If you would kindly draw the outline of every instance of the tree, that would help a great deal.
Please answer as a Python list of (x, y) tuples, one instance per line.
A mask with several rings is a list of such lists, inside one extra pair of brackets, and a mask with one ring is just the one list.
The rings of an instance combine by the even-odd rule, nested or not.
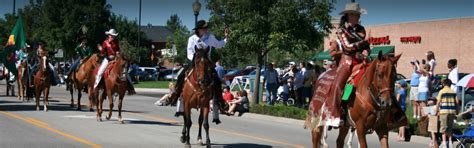
[(147, 59), (147, 53), (148, 49), (145, 47), (144, 42), (145, 44), (147, 38), (145, 34), (146, 33), (141, 33), (140, 36), (141, 40), (139, 41), (143, 42), (139, 44), (137, 39), (135, 38), (139, 35), (138, 34), (137, 22), (128, 20), (123, 16), (122, 15), (118, 15), (112, 14), (110, 18), (111, 22), (110, 21), (111, 26), (119, 32), (118, 38), (119, 42), (119, 45), (122, 51), (123, 55), (125, 55), (130, 59), (136, 62), (140, 63), (142, 59)]
[[(323, 39), (332, 27), (330, 20), (331, 18), (329, 14), (333, 7), (333, 3), (327, 0), (263, 0), (259, 1), (245, 0), (234, 1), (220, 0), (209, 0), (207, 8), (211, 11), (211, 21), (214, 27), (228, 26), (231, 30), (229, 40), (227, 47), (237, 51), (244, 56), (254, 56), (257, 64), (256, 76), (254, 92), (258, 92), (260, 80), (260, 71), (261, 67), (264, 62), (264, 57), (271, 51), (284, 51), (292, 53), (299, 51), (306, 51), (313, 50), (319, 45), (323, 43)], [(254, 93), (251, 102), (258, 103), (259, 98), (258, 93)]]
[(167, 19), (166, 27), (173, 31), (173, 37), (168, 37), (167, 40), (167, 45), (166, 45), (168, 49), (171, 49), (173, 44), (176, 46), (177, 54), (175, 58), (175, 62), (184, 63), (185, 63), (187, 59), (186, 55), (187, 51), (187, 42), (188, 38), (191, 34), (189, 30), (182, 24), (181, 20), (177, 14), (172, 14), (168, 20)]

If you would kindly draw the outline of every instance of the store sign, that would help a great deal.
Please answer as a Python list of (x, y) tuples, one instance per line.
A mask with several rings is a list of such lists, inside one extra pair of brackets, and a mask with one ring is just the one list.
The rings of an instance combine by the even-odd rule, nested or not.
[(385, 45), (390, 44), (391, 40), (390, 42), (389, 36), (384, 36), (386, 37), (370, 37), (369, 39), (369, 43), (373, 45), (379, 45), (383, 44)]
[(408, 37), (401, 37), (400, 40), (402, 43), (421, 43), (421, 36), (412, 36)]

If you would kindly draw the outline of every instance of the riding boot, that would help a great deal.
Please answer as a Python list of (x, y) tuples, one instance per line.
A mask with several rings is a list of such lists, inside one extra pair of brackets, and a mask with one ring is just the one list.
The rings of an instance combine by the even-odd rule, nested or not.
[(134, 88), (133, 84), (129, 75), (127, 74), (126, 78), (127, 77), (128, 92), (128, 95), (132, 95), (136, 94), (136, 92)]
[(185, 76), (187, 74), (185, 74), (188, 69), (188, 68), (186, 65), (183, 70), (178, 75), (175, 87), (175, 91), (171, 92), (170, 97), (170, 103), (171, 105), (175, 105), (176, 103), (177, 110), (175, 114), (176, 117), (179, 117), (180, 115), (184, 115), (183, 109), (183, 100), (180, 100), (183, 98), (180, 98), (182, 90), (184, 86), (184, 82)]

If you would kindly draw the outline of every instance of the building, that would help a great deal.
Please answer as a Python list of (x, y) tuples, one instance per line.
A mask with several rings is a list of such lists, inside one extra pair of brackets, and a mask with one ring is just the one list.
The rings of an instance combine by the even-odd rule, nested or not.
[(162, 59), (162, 50), (169, 50), (166, 47), (167, 39), (170, 38), (170, 40), (173, 36), (173, 32), (170, 29), (165, 26), (154, 26), (150, 24), (146, 25), (148, 26), (141, 26), (141, 31), (145, 33), (149, 40), (148, 45), (149, 48), (150, 46), (150, 51), (147, 57), (151, 58), (145, 62), (141, 63), (141, 65), (146, 66), (155, 66), (151, 63), (157, 64), (155, 63), (163, 62)]
[[(474, 73), (474, 57), (473, 59), (474, 43), (473, 39), (474, 33), (474, 17), (464, 17), (462, 18), (456, 18), (436, 20), (419, 21), (402, 23), (374, 25), (366, 26), (366, 31), (370, 33), (371, 38), (369, 40), (373, 49), (382, 46), (389, 47), (393, 46), (394, 54), (402, 54), (397, 66), (397, 72), (407, 77), (411, 76), (412, 70), (409, 62), (416, 58), (421, 61), (421, 59), (426, 59), (426, 52), (430, 50), (434, 52), (437, 61), (437, 65), (435, 69), (435, 74), (444, 73), (448, 73), (447, 62), (450, 59), (454, 58), (458, 60), (459, 72), (466, 73)], [(333, 32), (324, 40), (324, 49), (329, 49), (329, 40), (336, 38)], [(333, 21), (334, 26), (337, 26), (338, 20)]]

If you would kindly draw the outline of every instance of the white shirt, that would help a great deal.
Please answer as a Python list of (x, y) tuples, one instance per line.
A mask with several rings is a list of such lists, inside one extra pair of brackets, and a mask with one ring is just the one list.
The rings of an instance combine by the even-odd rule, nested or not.
[(456, 92), (457, 90), (456, 84), (458, 81), (459, 80), (458, 75), (458, 69), (457, 67), (455, 68), (449, 72), (448, 79), (450, 79), (452, 82), (451, 89)]
[(431, 69), (431, 72), (433, 76), (435, 73), (435, 68), (437, 64), (435, 59), (431, 59), (428, 63), (430, 65)]
[[(210, 46), (216, 48), (220, 48), (224, 46), (227, 41), (227, 39), (221, 40), (222, 41), (217, 40), (213, 34), (208, 33), (201, 38), (200, 38), (195, 34), (189, 37), (188, 41), (187, 50), (187, 58), (190, 60), (192, 60), (195, 52), (195, 46), (199, 46), (204, 47)], [(212, 47), (209, 51), (210, 54), (212, 49)]]
[(428, 92), (429, 90), (428, 86), (429, 80), (429, 76), (425, 76), (421, 75), (419, 79), (420, 82), (418, 87), (418, 91), (421, 92)]

